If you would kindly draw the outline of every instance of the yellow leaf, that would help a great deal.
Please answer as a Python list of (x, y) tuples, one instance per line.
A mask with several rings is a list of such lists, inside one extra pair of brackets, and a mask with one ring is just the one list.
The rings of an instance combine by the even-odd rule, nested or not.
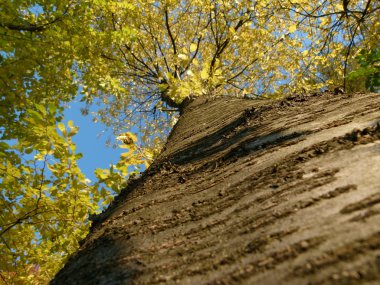
[(208, 71), (205, 67), (201, 72), (201, 77), (203, 80), (207, 80), (209, 77)]
[(187, 60), (188, 58), (188, 56), (184, 54), (179, 54), (178, 57), (179, 58), (183, 60)]
[(66, 129), (65, 131), (65, 125), (61, 122), (59, 123), (58, 124), (58, 129), (63, 133), (65, 133)]
[(190, 46), (190, 52), (193, 52), (197, 50), (197, 44), (196, 43), (192, 43)]
[(73, 122), (72, 120), (69, 120), (68, 123), (69, 128), (73, 128), (74, 127)]
[(288, 29), (289, 32), (292, 33), (295, 31), (296, 31), (297, 27), (297, 25), (293, 24), (294, 25), (290, 25)]
[(116, 139), (121, 141), (125, 144), (128, 145), (132, 145), (137, 141), (137, 137), (133, 134), (131, 132), (127, 132), (123, 134), (120, 134)]
[(343, 5), (341, 4), (335, 4), (337, 10), (340, 11), (344, 10)]

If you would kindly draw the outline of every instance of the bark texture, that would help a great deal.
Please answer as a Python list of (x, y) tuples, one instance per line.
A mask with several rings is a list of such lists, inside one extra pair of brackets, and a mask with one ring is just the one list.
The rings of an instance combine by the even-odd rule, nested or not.
[(380, 284), (380, 94), (335, 95), (326, 93), (291, 97), (281, 101), (251, 100), (224, 97), (211, 100), (197, 99), (189, 104), (172, 132), (161, 155), (141, 177), (130, 182), (128, 186), (115, 200), (111, 206), (94, 221), (91, 231), (77, 252), (55, 278), (51, 284), (274, 284)]

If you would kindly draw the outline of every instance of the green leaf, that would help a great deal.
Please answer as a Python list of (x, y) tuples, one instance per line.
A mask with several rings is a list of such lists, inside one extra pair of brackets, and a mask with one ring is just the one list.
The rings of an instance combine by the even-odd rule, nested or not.
[(48, 106), (48, 107), (50, 114), (55, 115), (56, 112), (58, 107), (57, 105), (53, 103), (49, 103)]
[(3, 150), (5, 150), (9, 148), (9, 145), (6, 143), (2, 141), (0, 141), (0, 148)]
[(43, 122), (44, 119), (40, 113), (36, 112), (36, 111), (31, 109), (27, 109), (27, 112), (30, 117), (31, 118), (35, 120), (37, 122), (35, 123), (42, 122)]
[(45, 118), (46, 114), (46, 110), (44, 106), (43, 105), (35, 104), (36, 109), (39, 111), (40, 111), (40, 112)]

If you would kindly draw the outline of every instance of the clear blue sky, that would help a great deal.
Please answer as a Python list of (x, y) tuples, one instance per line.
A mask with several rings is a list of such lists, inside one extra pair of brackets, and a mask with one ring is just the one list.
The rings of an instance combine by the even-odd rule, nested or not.
[(83, 153), (83, 157), (78, 162), (79, 166), (84, 174), (92, 181), (95, 181), (94, 170), (97, 168), (108, 168), (111, 163), (115, 164), (119, 159), (120, 153), (127, 151), (124, 149), (108, 147), (106, 145), (106, 141), (110, 134), (112, 134), (110, 130), (109, 130), (101, 136), (101, 132), (106, 129), (103, 124), (93, 122), (91, 115), (83, 116), (79, 109), (85, 105), (77, 99), (71, 102), (64, 112), (64, 121), (66, 125), (68, 120), (72, 120), (75, 126), (79, 126), (79, 132), (73, 137), (73, 141), (77, 144), (77, 152)]

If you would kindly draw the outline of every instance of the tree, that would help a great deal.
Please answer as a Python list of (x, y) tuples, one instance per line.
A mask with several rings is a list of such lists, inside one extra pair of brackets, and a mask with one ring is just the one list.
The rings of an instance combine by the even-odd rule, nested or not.
[[(123, 188), (131, 166), (149, 162), (159, 153), (167, 134), (190, 97), (240, 96), (277, 98), (296, 92), (347, 84), (345, 76), (357, 66), (355, 59), (362, 50), (377, 51), (378, 35), (378, 3), (373, 1), (342, 1), (341, 5), (331, 1), (235, 1), (103, 1), (99, 0), (73, 1), (8, 1), (0, 9), (1, 78), (0, 85), (2, 90), (0, 123), (2, 128), (1, 161), (1, 202), (4, 209), (1, 218), (1, 275), (4, 280), (48, 280), (61, 265), (56, 259), (63, 260), (77, 247), (78, 240), (85, 236), (89, 225), (85, 217), (99, 209), (99, 203), (108, 204), (113, 195)], [(81, 157), (71, 139), (78, 130), (71, 121), (67, 129), (62, 123), (62, 107), (79, 93), (86, 104), (100, 104), (101, 108), (95, 119), (114, 129), (119, 138), (132, 138), (133, 143), (124, 144), (129, 150), (116, 165), (104, 170), (95, 170), (99, 181), (89, 184), (75, 162)], [(137, 139), (130, 133), (137, 128), (140, 132)], [(50, 257), (48, 263), (45, 258), (47, 251)], [(54, 224), (45, 226), (46, 220)]]
[(51, 284), (374, 284), (380, 281), (379, 251), (380, 247), (379, 202), (380, 133), (379, 110), (380, 97), (376, 93), (366, 94), (337, 95), (329, 93), (315, 93), (309, 96), (300, 95), (273, 102), (225, 97), (211, 99), (199, 98), (189, 104), (170, 135), (163, 152), (142, 176), (131, 181), (106, 211), (94, 219), (90, 234), (81, 242), (81, 246), (55, 278)]
[[(98, 28), (105, 33), (111, 31), (119, 36), (112, 39), (107, 51), (103, 52), (106, 85), (122, 86), (111, 100), (108, 92), (99, 97), (106, 107), (99, 115), (101, 120), (119, 129), (135, 125), (138, 120), (145, 128), (143, 140), (148, 142), (150, 133), (168, 129), (168, 119), (160, 120), (168, 107), (178, 108), (184, 98), (188, 97), (190, 93), (194, 96), (214, 96), (226, 94), (238, 96), (281, 96), (292, 92), (346, 85), (346, 76), (355, 56), (364, 47), (375, 48), (378, 42), (378, 6), (373, 2), (348, 1), (341, 5), (328, 1), (312, 3), (301, 1), (198, 1), (145, 1), (127, 2), (135, 6), (120, 4), (108, 5), (102, 9)], [(144, 113), (136, 118), (136, 109)], [(91, 83), (86, 86), (96, 93), (96, 86), (91, 89)], [(328, 67), (331, 72), (324, 74)]]

